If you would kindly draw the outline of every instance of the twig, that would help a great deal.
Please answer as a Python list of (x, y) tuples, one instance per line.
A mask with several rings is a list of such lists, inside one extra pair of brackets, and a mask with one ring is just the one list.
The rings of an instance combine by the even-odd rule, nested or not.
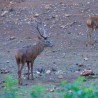
[(71, 26), (76, 23), (77, 23), (75, 20), (74, 22), (68, 23), (65, 25), (65, 27), (70, 26)]
[(82, 14), (65, 14), (66, 17), (75, 16), (82, 16)]

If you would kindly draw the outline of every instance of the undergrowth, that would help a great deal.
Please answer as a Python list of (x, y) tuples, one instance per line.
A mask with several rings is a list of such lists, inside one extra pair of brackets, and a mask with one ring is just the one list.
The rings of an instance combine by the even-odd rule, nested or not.
[[(47, 87), (41, 84), (37, 84), (32, 86), (32, 90), (30, 91), (29, 91), (31, 98), (53, 98), (53, 96), (58, 96), (54, 98), (98, 98), (98, 86), (96, 86), (92, 83), (89, 85), (83, 86), (84, 78), (80, 77), (74, 81), (70, 83), (68, 83), (64, 80), (62, 80), (60, 84), (51, 92), (48, 90), (47, 92)], [(24, 97), (20, 97), (18, 93), (19, 92), (19, 88), (16, 86), (17, 82), (18, 81), (14, 80), (11, 76), (6, 76), (5, 79), (4, 89), (4, 93), (1, 98), (22, 98)], [(46, 95), (48, 96), (45, 96)]]
[(18, 90), (19, 89), (15, 86), (17, 82), (17, 80), (13, 79), (11, 76), (7, 75), (5, 77), (4, 90), (3, 88), (4, 92), (4, 93), (2, 97), (0, 98), (20, 98), (17, 94)]

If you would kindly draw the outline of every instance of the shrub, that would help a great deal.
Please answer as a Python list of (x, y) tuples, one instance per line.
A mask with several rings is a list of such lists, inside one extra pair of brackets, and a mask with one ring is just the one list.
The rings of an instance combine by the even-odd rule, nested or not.
[[(54, 97), (57, 98), (61, 98), (59, 97), (64, 98), (98, 98), (98, 86), (94, 86), (94, 84), (93, 83), (89, 85), (83, 86), (83, 84), (84, 78), (79, 77), (79, 78), (74, 81), (70, 83), (67, 83), (65, 80), (61, 81), (60, 85), (57, 87), (60, 89), (54, 89), (54, 92), (50, 92), (52, 93), (46, 91), (46, 87), (44, 85), (40, 84), (39, 84), (32, 86), (32, 92), (30, 91), (28, 92), (31, 92), (31, 97), (34, 98), (53, 98), (54, 95), (58, 97)], [(0, 97), (1, 98), (20, 98), (17, 94), (18, 88), (15, 86), (17, 82), (18, 81), (14, 80), (11, 76), (7, 76), (5, 77), (4, 92), (4, 96)], [(45, 96), (46, 93), (48, 96)]]
[(1, 98), (20, 98), (17, 94), (18, 88), (16, 87), (15, 86), (17, 82), (18, 81), (14, 79), (10, 76), (9, 75), (5, 76), (4, 90), (4, 96)]
[(32, 88), (32, 90), (31, 97), (34, 98), (43, 98), (43, 94), (45, 91), (45, 87), (43, 85), (39, 84), (36, 85), (35, 84)]
[(64, 87), (63, 85), (63, 89), (64, 89), (62, 93), (63, 93), (63, 94), (62, 98), (98, 98), (98, 93), (97, 89), (98, 91), (97, 87), (96, 87), (92, 84), (91, 84), (87, 86), (83, 86), (82, 83), (83, 85), (84, 78), (79, 77), (79, 78), (71, 83), (66, 83)]

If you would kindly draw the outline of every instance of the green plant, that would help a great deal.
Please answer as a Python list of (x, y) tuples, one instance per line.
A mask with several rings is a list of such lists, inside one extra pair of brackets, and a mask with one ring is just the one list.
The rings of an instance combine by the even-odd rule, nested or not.
[(36, 85), (35, 84), (32, 88), (31, 98), (32, 97), (33, 98), (44, 98), (42, 97), (44, 92), (45, 92), (45, 87), (43, 85), (39, 84)]
[[(94, 86), (94, 84), (93, 83), (89, 85), (84, 86), (83, 82), (85, 78), (80, 77), (74, 81), (70, 83), (68, 83), (64, 80), (62, 80), (59, 86), (58, 85), (56, 90), (55, 88), (53, 92), (47, 92), (46, 90), (46, 86), (45, 86), (41, 84), (37, 84), (33, 86), (32, 87), (31, 97), (34, 98), (54, 98), (52, 97), (57, 98), (61, 98), (59, 97), (64, 98), (98, 98), (98, 86)], [(0, 98), (21, 98), (17, 95), (18, 93), (18, 88), (14, 85), (16, 85), (17, 81), (15, 80), (10, 76), (6, 76), (5, 78), (4, 91), (4, 95), (5, 96), (1, 97)], [(51, 89), (52, 87), (51, 88), (48, 84), (47, 86)], [(28, 94), (30, 92), (29, 90)]]
[(13, 79), (10, 75), (6, 75), (5, 77), (4, 90), (4, 98), (19, 98), (19, 96), (17, 94), (18, 89), (19, 88), (15, 87), (16, 82), (17, 84), (17, 80)]
[(92, 84), (91, 84), (87, 86), (82, 86), (82, 84), (84, 80), (84, 78), (80, 77), (79, 78), (71, 83), (66, 83), (64, 87), (63, 85), (63, 91), (59, 93), (62, 93), (63, 94), (62, 98), (98, 98), (98, 96), (97, 87), (96, 87)]
[[(82, 77), (80, 77), (74, 81), (70, 83), (67, 83), (65, 80), (61, 81), (59, 88), (58, 86), (59, 89), (58, 90), (54, 90), (54, 91), (55, 92), (51, 93), (51, 97), (50, 97), (48, 98), (51, 98), (55, 93), (56, 96), (56, 93), (58, 97), (58, 95), (62, 98), (98, 98), (98, 90), (96, 85), (96, 88), (93, 84), (87, 85), (89, 86), (85, 85), (87, 86), (83, 86), (83, 81), (86, 79)], [(39, 84), (34, 86), (33, 85), (32, 93), (31, 94), (32, 98), (47, 98), (49, 97), (41, 96), (44, 94), (42, 93), (47, 93), (45, 91), (45, 87), (43, 85)]]

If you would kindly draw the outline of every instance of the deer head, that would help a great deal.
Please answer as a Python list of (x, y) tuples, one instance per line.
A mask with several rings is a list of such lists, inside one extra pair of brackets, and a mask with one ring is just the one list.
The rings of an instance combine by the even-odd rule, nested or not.
[[(49, 38), (49, 36), (48, 36), (46, 31), (44, 27), (44, 23), (41, 21), (37, 21), (37, 29), (39, 34), (38, 39), (43, 43), (45, 47), (52, 47), (54, 45), (48, 40)], [(40, 18), (40, 20), (41, 20), (41, 19)]]

